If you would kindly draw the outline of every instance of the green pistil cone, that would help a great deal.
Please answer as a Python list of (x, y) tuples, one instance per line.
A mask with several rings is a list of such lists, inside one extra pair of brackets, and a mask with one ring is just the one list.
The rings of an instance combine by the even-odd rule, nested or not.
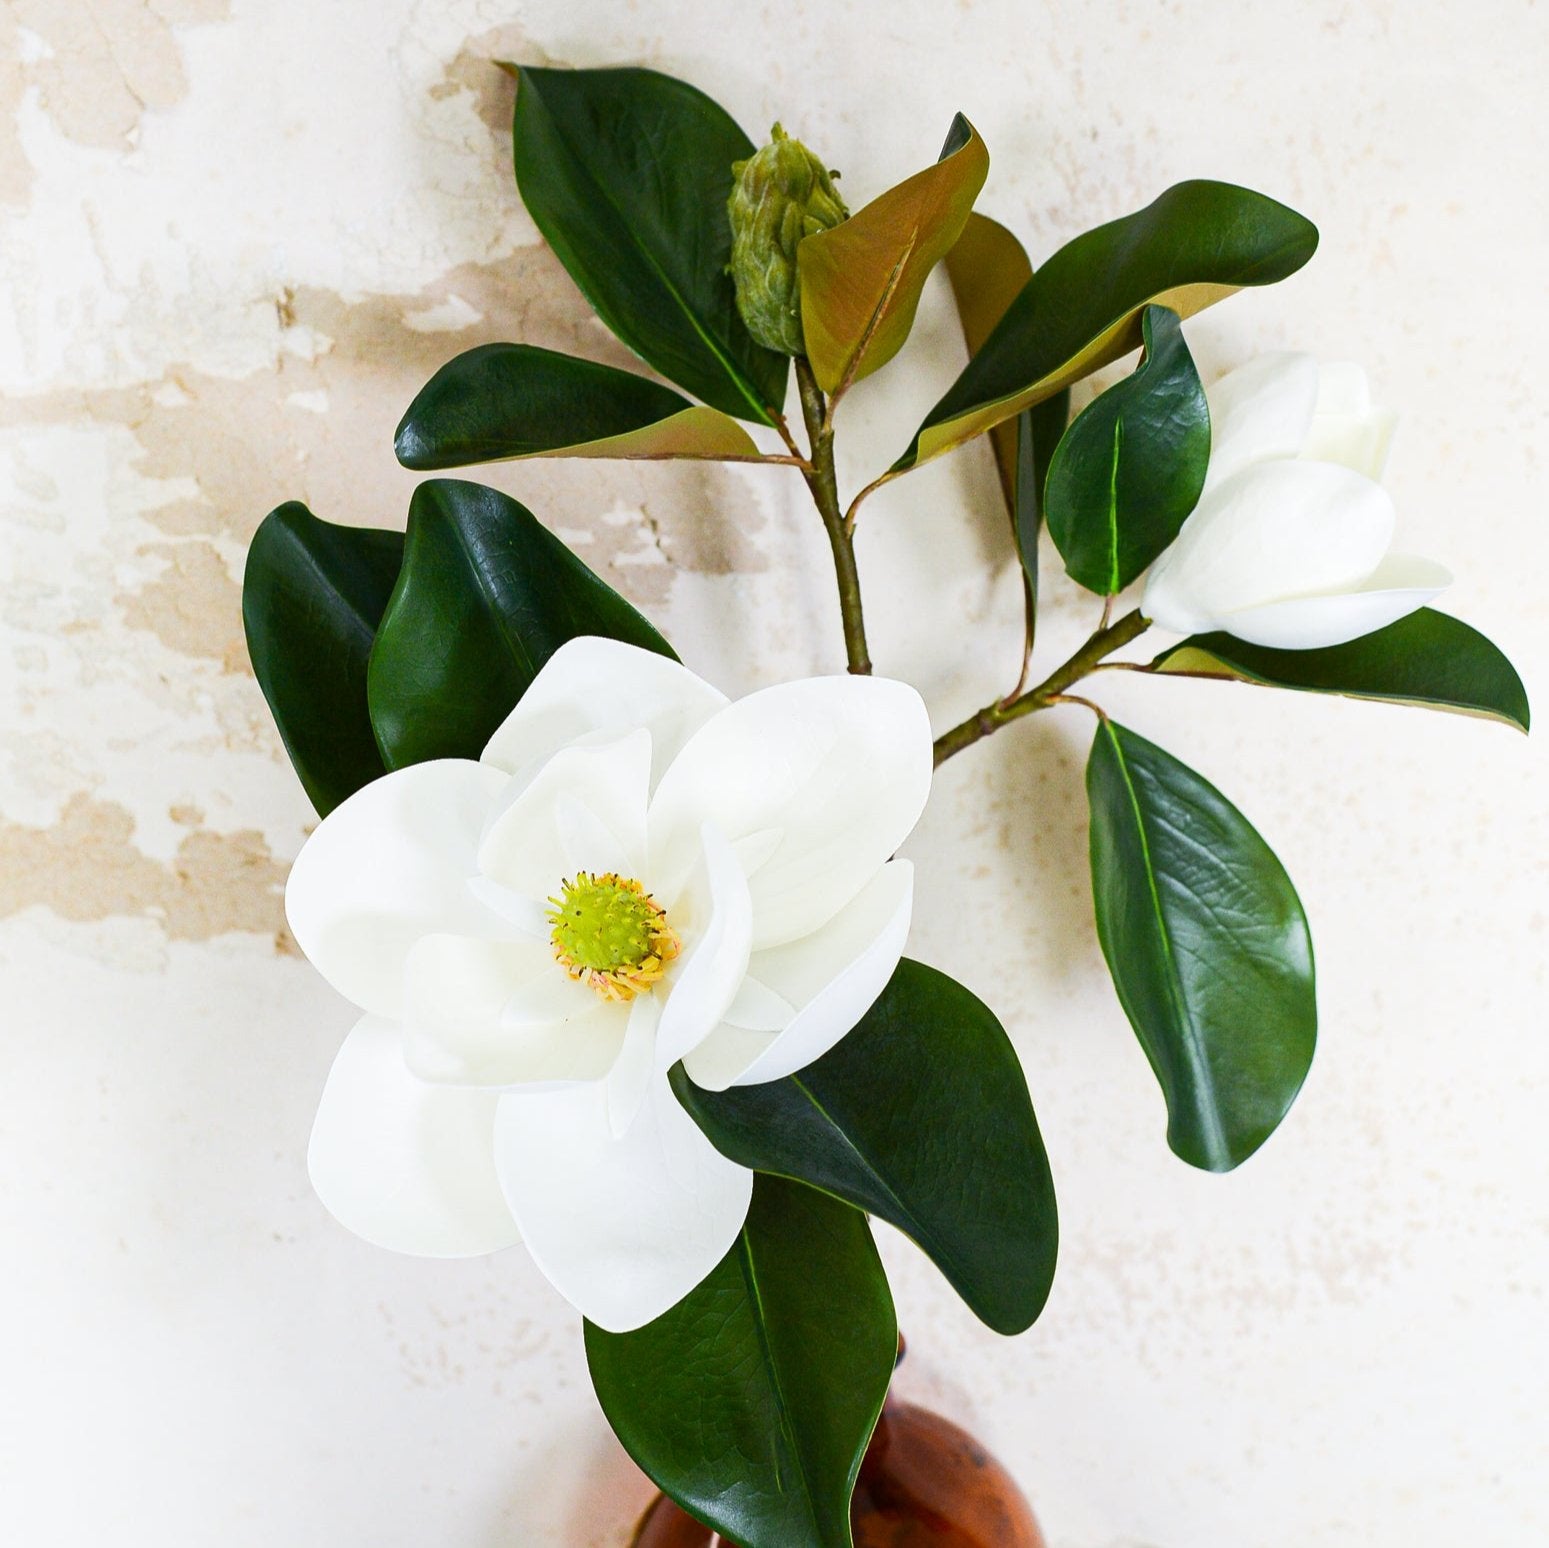
[(849, 214), (833, 182), (835, 176), (800, 141), (790, 138), (778, 123), (772, 128), (770, 141), (750, 158), (732, 166), (736, 180), (728, 204), (733, 240), (730, 266), (740, 316), (755, 341), (769, 349), (793, 356), (805, 354), (796, 247), (806, 237), (841, 223)]

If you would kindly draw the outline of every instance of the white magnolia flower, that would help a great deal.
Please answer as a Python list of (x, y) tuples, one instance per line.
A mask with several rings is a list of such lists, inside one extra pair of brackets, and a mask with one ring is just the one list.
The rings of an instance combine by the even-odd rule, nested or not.
[(1301, 649), (1338, 644), (1377, 630), (1421, 607), (1450, 583), (1450, 573), (1431, 560), (1389, 552), (1396, 520), (1393, 502), (1380, 483), (1395, 417), (1372, 407), (1364, 371), (1351, 364), (1323, 365), (1307, 354), (1275, 353), (1258, 357), (1227, 375), (1208, 391), (1213, 442), (1204, 491), (1177, 538), (1152, 567), (1141, 603), (1142, 614), (1178, 634), (1222, 630), (1259, 645)]
[(752, 1174), (718, 1154), (674, 1099), (666, 1075), (680, 1058), (695, 1081), (714, 1090), (787, 1076), (827, 1051), (856, 1023), (890, 978), (904, 947), (912, 903), (912, 867), (890, 857), (921, 815), (931, 779), (931, 733), (919, 694), (901, 682), (853, 677), (818, 678), (769, 688), (734, 703), (674, 661), (603, 638), (577, 638), (555, 653), (477, 761), (438, 760), (388, 774), (359, 791), (322, 821), (294, 864), (285, 899), (294, 936), (325, 978), (364, 1012), (333, 1065), (316, 1120), (308, 1159), (315, 1190), (337, 1219), (375, 1244), (432, 1257), (482, 1254), (524, 1240), (541, 1270), (588, 1318), (615, 1332), (657, 1317), (698, 1283), (736, 1239), (749, 1203)]

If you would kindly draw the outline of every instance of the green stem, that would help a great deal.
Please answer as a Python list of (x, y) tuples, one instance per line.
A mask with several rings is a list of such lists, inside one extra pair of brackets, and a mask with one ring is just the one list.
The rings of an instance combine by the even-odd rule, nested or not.
[(806, 360), (798, 356), (794, 360), (803, 414), (810, 440), (810, 469), (803, 472), (829, 538), (837, 578), (841, 616), (850, 673), (866, 676), (872, 669), (866, 640), (859, 575), (854, 551), (853, 530), (847, 522), (839, 502), (833, 451), (833, 427), (827, 420), (823, 395)]
[(935, 740), (935, 763), (938, 767), (947, 759), (1014, 720), (1061, 702), (1065, 691), (1098, 667), (1105, 657), (1134, 639), (1149, 627), (1149, 621), (1136, 609), (1093, 634), (1089, 640), (1040, 684), (1009, 699), (990, 704)]

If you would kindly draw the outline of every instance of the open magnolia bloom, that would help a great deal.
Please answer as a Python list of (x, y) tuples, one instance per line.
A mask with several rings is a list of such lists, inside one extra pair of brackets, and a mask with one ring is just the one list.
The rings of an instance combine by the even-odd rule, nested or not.
[(395, 771), (362, 788), (324, 819), (298, 856), (286, 892), (287, 913), (298, 943), (325, 978), (365, 1013), (345, 1042), (326, 1084), (308, 1155), (313, 1185), (333, 1215), (364, 1238), (399, 1251), (440, 1256), (482, 1254), (524, 1239), (540, 1269), (589, 1319), (614, 1332), (649, 1322), (693, 1288), (731, 1246), (748, 1211), (752, 1174), (717, 1153), (673, 1097), (667, 1072), (680, 1059), (696, 1082), (715, 1089), (784, 1077), (826, 1052), (857, 1022), (891, 977), (905, 943), (912, 902), (911, 866), (890, 857), (917, 821), (930, 790), (931, 738), (924, 705), (912, 687), (879, 678), (818, 678), (771, 687), (734, 703), (674, 661), (612, 640), (586, 637), (557, 650), (477, 761), (438, 760)]
[(1389, 552), (1396, 520), (1392, 499), (1379, 483), (1394, 425), (1393, 415), (1372, 409), (1365, 373), (1351, 364), (1323, 365), (1304, 353), (1273, 353), (1258, 357), (1225, 376), (1208, 391), (1213, 443), (1203, 494), (1176, 539), (1151, 568), (1140, 610), (1161, 627), (1183, 634), (1223, 630), (1245, 641), (1271, 647), (1302, 649), (1339, 644), (1386, 626), (1425, 604), (1451, 582), (1450, 573), (1431, 560)]

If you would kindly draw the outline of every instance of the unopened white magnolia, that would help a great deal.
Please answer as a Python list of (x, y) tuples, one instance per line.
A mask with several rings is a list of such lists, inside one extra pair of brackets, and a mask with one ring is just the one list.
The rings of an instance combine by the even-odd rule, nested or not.
[(1140, 610), (1161, 627), (1183, 634), (1220, 630), (1261, 646), (1301, 649), (1339, 644), (1386, 626), (1425, 604), (1451, 582), (1450, 573), (1429, 559), (1389, 552), (1396, 520), (1393, 502), (1380, 481), (1394, 424), (1393, 415), (1372, 407), (1365, 374), (1354, 364), (1323, 365), (1307, 354), (1277, 353), (1260, 356), (1225, 376), (1208, 391), (1213, 442), (1204, 491), (1177, 538), (1150, 570)]
[(338, 1220), (375, 1244), (429, 1256), (481, 1255), (524, 1239), (539, 1268), (591, 1320), (620, 1331), (657, 1317), (698, 1283), (736, 1239), (749, 1205), (752, 1174), (718, 1154), (673, 1097), (667, 1072), (680, 1059), (696, 1082), (713, 1090), (785, 1077), (826, 1052), (855, 1024), (892, 975), (905, 943), (913, 896), (910, 864), (890, 858), (920, 816), (929, 790), (932, 751), (926, 710), (913, 688), (883, 679), (817, 678), (769, 688), (734, 703), (674, 661), (606, 639), (578, 638), (555, 653), (477, 761), (439, 760), (393, 772), (360, 790), (325, 819), (297, 857), (285, 898), (294, 936), (325, 978), (365, 1013), (345, 1042), (326, 1083), (308, 1154), (315, 1190)]

